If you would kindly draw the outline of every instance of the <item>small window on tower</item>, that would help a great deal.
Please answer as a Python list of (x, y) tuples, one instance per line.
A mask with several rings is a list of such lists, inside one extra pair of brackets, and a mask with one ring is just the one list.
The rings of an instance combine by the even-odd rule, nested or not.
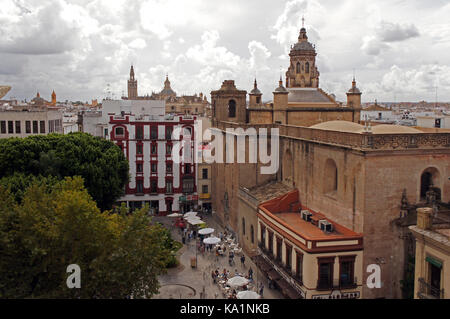
[(234, 100), (230, 100), (228, 106), (228, 117), (232, 118), (236, 117), (236, 102)]
[(301, 73), (301, 65), (298, 61), (296, 68), (296, 73)]

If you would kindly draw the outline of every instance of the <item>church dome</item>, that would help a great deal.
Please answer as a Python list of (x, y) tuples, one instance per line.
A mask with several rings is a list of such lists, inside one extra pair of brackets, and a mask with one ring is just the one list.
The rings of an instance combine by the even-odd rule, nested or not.
[(304, 42), (299, 42), (294, 45), (292, 49), (294, 51), (315, 51), (315, 49), (311, 43), (306, 41)]
[(328, 121), (330, 122), (325, 122), (314, 125), (309, 128), (318, 129), (332, 131), (347, 132), (354, 133), (358, 133), (364, 129), (365, 128), (361, 125), (357, 123), (346, 121)]
[(253, 89), (250, 93), (251, 94), (257, 95), (261, 95), (261, 91), (258, 89), (257, 88)]
[(353, 87), (347, 92), (353, 94), (358, 94), (362, 92), (357, 88), (357, 87)]

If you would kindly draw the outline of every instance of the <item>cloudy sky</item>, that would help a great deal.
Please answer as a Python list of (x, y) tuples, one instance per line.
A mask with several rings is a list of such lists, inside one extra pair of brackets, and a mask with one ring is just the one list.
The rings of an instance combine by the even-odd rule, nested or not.
[(0, 83), (14, 87), (7, 96), (30, 100), (39, 91), (44, 98), (50, 99), (51, 90), (55, 90), (59, 101), (101, 99), (106, 96), (108, 84), (113, 98), (119, 98), (125, 91), (130, 65), (134, 63), (138, 84), (138, 93), (142, 95), (161, 90), (167, 72), (174, 90), (179, 94), (207, 93), (219, 88), (224, 79), (234, 79), (239, 89), (251, 90), (255, 75), (266, 100), (270, 100), (281, 72), (285, 73), (289, 63), (288, 54), (290, 45), (296, 42), (304, 15), (309, 38), (317, 47), (321, 87), (343, 101), (350, 86), (354, 70), (364, 101), (434, 101), (438, 86), (438, 100), (450, 102), (450, 0), (293, 0), (287, 1), (275, 0), (132, 0), (0, 0)]

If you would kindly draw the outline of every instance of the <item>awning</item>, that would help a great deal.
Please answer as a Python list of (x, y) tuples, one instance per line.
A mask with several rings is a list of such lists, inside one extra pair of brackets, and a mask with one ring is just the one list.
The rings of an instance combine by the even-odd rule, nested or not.
[(426, 257), (426, 261), (430, 263), (439, 268), (442, 268), (442, 262), (432, 257)]
[(280, 280), (281, 276), (278, 272), (273, 269), (271, 269), (267, 274), (270, 279), (274, 281)]
[(288, 283), (283, 279), (282, 278), (276, 281), (276, 282), (278, 286), (279, 286), (283, 294), (284, 295), (291, 299), (301, 299), (303, 298), (300, 293), (296, 290)]
[(256, 256), (255, 258), (255, 262), (258, 267), (264, 272), (266, 273), (273, 268), (271, 266), (269, 263), (266, 262), (264, 258), (260, 256)]

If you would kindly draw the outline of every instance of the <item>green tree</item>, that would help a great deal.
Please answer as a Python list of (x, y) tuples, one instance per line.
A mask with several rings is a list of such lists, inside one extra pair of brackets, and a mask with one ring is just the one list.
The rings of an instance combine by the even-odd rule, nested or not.
[(66, 135), (55, 134), (32, 136), (25, 138), (16, 138), (0, 139), (0, 176), (5, 177), (20, 173), (25, 175), (65, 177), (70, 176), (82, 176), (86, 187), (98, 206), (102, 210), (110, 209), (116, 200), (123, 195), (124, 186), (128, 181), (128, 163), (122, 151), (112, 142), (84, 133), (71, 133)]
[[(110, 211), (101, 212), (84, 187), (82, 177), (67, 178), (53, 184), (35, 180), (25, 191), (21, 202), (16, 202), (13, 195), (7, 188), (0, 186), (0, 279), (0, 298), (125, 298), (131, 296), (135, 298), (150, 297), (157, 292), (159, 287), (157, 276), (163, 273), (171, 255), (171, 238), (160, 240), (167, 235), (165, 228), (157, 224), (153, 225), (143, 209), (130, 215), (123, 206), (115, 214)], [(68, 289), (66, 283), (67, 276), (66, 269), (69, 264), (78, 264), (81, 269), (81, 289)]]

